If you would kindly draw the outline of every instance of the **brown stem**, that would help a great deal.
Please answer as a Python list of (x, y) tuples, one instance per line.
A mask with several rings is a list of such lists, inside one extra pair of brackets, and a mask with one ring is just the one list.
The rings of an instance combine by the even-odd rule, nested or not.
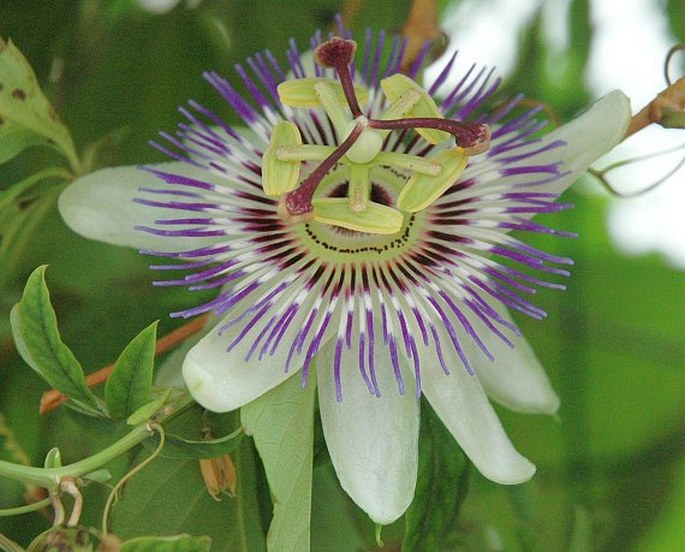
[(670, 110), (685, 111), (685, 77), (682, 77), (657, 95), (655, 99), (648, 104), (633, 117), (624, 137), (624, 140), (653, 123), (661, 124), (664, 117), (664, 111)]
[(407, 44), (401, 64), (402, 72), (407, 72), (412, 64), (419, 55), (426, 41), (433, 41), (434, 44), (438, 42), (441, 37), (444, 37), (439, 25), (439, 12), (436, 0), (413, 0), (411, 9), (406, 22), (402, 28), (401, 33), (407, 40)]
[[(157, 342), (155, 350), (155, 356), (159, 356), (171, 350), (182, 343), (187, 338), (197, 333), (205, 327), (209, 318), (209, 314), (205, 314), (196, 318), (174, 330), (168, 334), (160, 338)], [(52, 389), (44, 393), (41, 399), (40, 406), (40, 415), (53, 410), (69, 398), (56, 390)], [(93, 387), (106, 381), (114, 368), (114, 364), (111, 364), (91, 374), (86, 377), (86, 382), (89, 387)]]

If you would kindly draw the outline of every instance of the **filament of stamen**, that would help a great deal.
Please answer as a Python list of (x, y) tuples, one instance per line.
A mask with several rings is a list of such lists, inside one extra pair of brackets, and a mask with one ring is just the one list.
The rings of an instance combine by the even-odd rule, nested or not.
[(371, 186), (369, 178), (369, 169), (368, 165), (351, 164), (349, 168), (350, 172), (350, 179), (348, 189), (348, 195), (350, 210), (356, 212), (361, 212), (366, 209), (369, 201), (370, 190)]

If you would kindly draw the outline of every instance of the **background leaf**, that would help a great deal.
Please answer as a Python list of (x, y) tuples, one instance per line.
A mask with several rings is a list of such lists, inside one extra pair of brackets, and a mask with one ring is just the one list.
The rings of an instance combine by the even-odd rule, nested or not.
[(422, 400), (419, 451), (419, 470), (415, 495), (412, 503), (406, 514), (406, 533), (402, 549), (407, 552), (416, 551), (440, 550), (448, 534), (454, 531), (458, 512), (468, 493), (468, 481), (469, 463), (449, 432), (435, 414), (426, 400)]
[(62, 342), (57, 325), (56, 315), (51, 305), (45, 277), (46, 266), (41, 266), (32, 273), (27, 282), (22, 299), (12, 310), (11, 317), (12, 327), (16, 345), (24, 360), (52, 386), (93, 412), (98, 412), (99, 406), (95, 396), (86, 384), (82, 368), (69, 348)]
[(241, 421), (247, 433), (252, 435), (264, 467), (272, 495), (274, 513), (267, 540), (269, 551), (310, 550), (311, 495), (313, 448), (313, 424), (315, 397), (315, 377), (311, 376), (309, 385), (303, 389), (300, 378), (295, 375), (282, 384), (241, 409)]
[(13, 121), (4, 119), (0, 121), (0, 164), (12, 159), (28, 147), (36, 145), (42, 145), (46, 146), (51, 145), (48, 140), (22, 127)]
[(178, 536), (158, 538), (160, 537), (142, 537), (130, 540), (121, 544), (120, 552), (209, 552), (211, 547), (211, 540), (206, 537), (194, 537), (187, 535), (178, 535)]
[(225, 498), (220, 501), (215, 501), (204, 486), (198, 462), (194, 460), (157, 458), (152, 465), (135, 476), (126, 486), (124, 497), (117, 503), (112, 516), (113, 531), (122, 539), (129, 539), (137, 536), (168, 535), (187, 533), (194, 536), (207, 536), (211, 538), (213, 552), (257, 552), (265, 547), (257, 510), (254, 465), (249, 444), (240, 448), (234, 459), (237, 472), (237, 488), (235, 498)]
[[(41, 136), (48, 143), (53, 144), (61, 149), (71, 162), (77, 161), (73, 143), (67, 127), (62, 123), (38, 84), (36, 77), (29, 63), (12, 42), (6, 43), (0, 37), (0, 120), (14, 123), (10, 125), (0, 125), (0, 139), (4, 138), (6, 133), (14, 134), (16, 147), (16, 132), (21, 128)], [(22, 141), (27, 145), (27, 139), (25, 135)]]

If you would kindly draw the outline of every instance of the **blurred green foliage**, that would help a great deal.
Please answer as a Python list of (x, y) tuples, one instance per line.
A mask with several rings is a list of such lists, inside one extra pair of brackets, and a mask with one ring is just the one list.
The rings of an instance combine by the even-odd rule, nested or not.
[[(626, 258), (617, 253), (605, 235), (606, 197), (573, 191), (568, 195), (577, 208), (554, 219), (552, 225), (580, 233), (579, 240), (552, 241), (537, 237), (550, 250), (573, 256), (576, 262), (566, 293), (540, 293), (538, 300), (551, 314), (544, 323), (520, 319), (521, 326), (540, 356), (563, 400), (558, 420), (500, 413), (514, 443), (539, 466), (533, 482), (516, 488), (497, 487), (476, 474), (443, 550), (635, 550), (653, 552), (685, 549), (685, 305), (684, 275), (657, 256)], [(192, 98), (222, 113), (221, 101), (200, 76), (205, 69), (228, 74), (249, 55), (268, 47), (281, 62), (290, 36), (304, 49), (314, 28), (329, 29), (335, 12), (352, 13), (356, 31), (369, 25), (397, 30), (406, 19), (411, 2), (303, 0), (296, 5), (274, 0), (204, 0), (196, 10), (182, 2), (166, 15), (146, 13), (132, 0), (4, 0), (0, 4), (0, 37), (11, 38), (32, 64), (41, 85), (74, 137), (78, 151), (94, 151), (92, 167), (158, 161), (162, 156), (146, 144), (160, 129), (171, 130), (180, 118), (176, 108)], [(30, 272), (39, 264), (50, 263), (51, 287), (63, 337), (89, 373), (111, 362), (137, 332), (158, 318), (160, 336), (175, 326), (166, 314), (198, 301), (182, 289), (152, 289), (146, 260), (132, 251), (87, 241), (71, 233), (57, 216), (53, 196), (30, 206), (30, 220), (0, 263), (0, 410), (7, 428), (0, 424), (0, 459), (18, 459), (5, 444), (12, 438), (36, 466), (51, 446), (60, 446), (68, 462), (90, 454), (112, 440), (111, 434), (63, 409), (37, 417), (38, 400), (47, 386), (18, 359), (10, 340), (8, 316)], [(187, 461), (160, 460), (176, 467), (139, 474), (130, 484), (130, 500), (123, 500), (115, 516), (115, 529), (132, 536), (148, 529), (211, 534), (229, 512), (250, 502), (248, 530), (255, 548), (215, 548), (259, 550), (270, 507), (260, 466), (254, 466), (247, 439), (237, 461), (244, 496), (214, 504), (199, 482), (199, 472)], [(565, 120), (591, 100), (583, 77), (594, 33), (588, 0), (571, 0), (566, 24), (571, 36), (562, 77), (549, 77), (550, 53), (539, 12), (532, 17), (518, 41), (518, 66), (505, 82), (500, 96), (520, 91), (551, 106)], [(373, 528), (337, 485), (324, 451), (315, 462), (312, 548), (318, 550), (374, 549)], [(30, 150), (0, 168), (0, 189), (20, 180), (51, 160), (50, 154)], [(25, 545), (50, 522), (37, 514), (0, 519), (0, 532)], [(667, 16), (673, 36), (685, 42), (685, 1), (653, 2)], [(23, 504), (25, 488), (0, 479), (0, 508)], [(174, 508), (193, 503), (187, 513), (207, 521), (201, 528), (184, 524), (193, 517), (173, 517)], [(390, 527), (382, 535), (387, 544), (401, 542), (402, 528)], [(86, 500), (103, 501), (103, 490), (88, 489)], [(469, 0), (440, 1), (443, 12)], [(110, 471), (121, 475), (128, 461), (123, 457)], [(234, 536), (243, 547), (247, 537), (236, 528)], [(138, 527), (122, 521), (128, 517), (140, 519)], [(162, 478), (168, 492), (156, 494)], [(261, 500), (261, 520), (254, 501)], [(507, 29), (494, 13), (493, 22)]]

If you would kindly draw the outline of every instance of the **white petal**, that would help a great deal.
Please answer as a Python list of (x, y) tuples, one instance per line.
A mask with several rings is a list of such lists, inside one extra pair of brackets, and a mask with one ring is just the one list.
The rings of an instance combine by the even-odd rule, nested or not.
[[(503, 484), (517, 484), (529, 480), (535, 472), (534, 465), (518, 453), (512, 445), (476, 376), (469, 375), (459, 362), (455, 353), (450, 352), (451, 347), (443, 346), (443, 353), (451, 374), (446, 376), (438, 365), (431, 365), (429, 354), (425, 348), (421, 350), (422, 362), (422, 389), (434, 410), (457, 441), (464, 452), (484, 476), (495, 482)], [(449, 343), (449, 339), (446, 335), (441, 338), (443, 343)]]
[[(142, 187), (162, 187), (161, 180), (156, 176), (135, 166), (124, 166), (100, 170), (80, 178), (71, 184), (60, 196), (58, 203), (60, 214), (68, 226), (75, 232), (85, 237), (116, 245), (165, 251), (185, 251), (205, 246), (213, 242), (205, 238), (173, 238), (157, 236), (134, 228), (139, 225), (152, 226), (157, 219), (166, 219), (180, 218), (183, 211), (145, 206), (134, 202), (134, 198), (139, 198), (145, 195), (138, 190)], [(191, 176), (192, 167), (185, 163), (173, 162), (157, 165), (156, 168), (174, 173)]]
[[(289, 371), (285, 372), (286, 359), (289, 351), (288, 347), (278, 347), (273, 355), (265, 354), (261, 361), (256, 353), (252, 354), (249, 361), (245, 360), (254, 341), (248, 337), (243, 339), (229, 353), (226, 349), (245, 328), (245, 324), (237, 324), (221, 334), (216, 331), (212, 331), (190, 350), (183, 363), (183, 377), (190, 393), (196, 401), (209, 410), (216, 412), (229, 412), (247, 404), (275, 387), (300, 370), (302, 366), (301, 362), (292, 363)], [(300, 320), (295, 320), (283, 338), (283, 342), (290, 343), (301, 326)]]
[(557, 140), (563, 140), (566, 144), (563, 149), (555, 148), (534, 158), (536, 164), (552, 163), (559, 160), (561, 151), (564, 162), (562, 170), (570, 173), (548, 185), (535, 187), (535, 190), (561, 193), (572, 184), (597, 160), (616, 146), (623, 138), (630, 122), (631, 116), (630, 100), (620, 91), (616, 90), (608, 94), (596, 102), (587, 110), (573, 120), (545, 136), (544, 143), (550, 143)]
[[(337, 402), (333, 372), (334, 343), (329, 343), (317, 358), (317, 377), (321, 418), (327, 446), (340, 483), (349, 496), (378, 524), (389, 524), (399, 518), (410, 505), (415, 490), (418, 462), (419, 402), (413, 392), (408, 391), (403, 395), (399, 394), (387, 348), (381, 345), (376, 348), (376, 366), (381, 398), (372, 395), (360, 375), (355, 362), (347, 360), (354, 358), (354, 353), (346, 352), (342, 368), (342, 402)], [(404, 381), (412, 381), (408, 370)]]
[[(515, 344), (512, 348), (490, 330), (475, 316), (470, 316), (470, 321), (486, 347), (495, 358), (494, 363), (489, 360), (472, 340), (464, 340), (463, 347), (484, 389), (491, 398), (513, 411), (527, 413), (554, 414), (559, 408), (560, 400), (552, 388), (549, 380), (542, 366), (524, 337), (512, 337), (511, 341)], [(511, 317), (504, 307), (497, 309), (504, 319), (513, 324)]]
[(228, 346), (239, 333), (242, 327), (236, 327), (219, 335), (217, 331), (212, 331), (190, 350), (183, 363), (182, 372), (188, 390), (196, 401), (209, 410), (217, 412), (228, 412), (241, 407), (262, 395), (299, 371), (300, 364), (288, 372), (284, 371), (285, 355), (280, 347), (274, 356), (267, 356), (265, 361), (246, 362), (245, 357), (252, 342), (244, 340), (230, 352), (226, 350)]
[[(273, 316), (279, 316), (277, 311), (280, 303), (274, 303), (273, 309), (257, 320), (247, 315), (239, 322), (219, 332), (229, 318), (217, 324), (217, 329), (211, 332), (190, 350), (183, 363), (182, 374), (189, 391), (195, 400), (207, 409), (218, 412), (232, 411), (245, 405), (278, 385), (301, 369), (305, 358), (305, 354), (293, 354), (286, 372), (291, 346), (304, 326), (319, 295), (319, 289), (314, 287), (290, 322), (280, 338), (280, 345), (272, 349), (270, 341), (266, 338), (275, 327), (270, 326), (264, 331)], [(254, 304), (255, 298), (249, 295), (230, 309), (234, 319)], [(240, 339), (234, 346), (229, 348), (235, 339)], [(305, 352), (310, 340), (305, 340)], [(322, 343), (329, 339), (325, 334)], [(268, 295), (268, 289), (264, 289), (264, 295)], [(278, 281), (272, 285), (278, 286)]]

